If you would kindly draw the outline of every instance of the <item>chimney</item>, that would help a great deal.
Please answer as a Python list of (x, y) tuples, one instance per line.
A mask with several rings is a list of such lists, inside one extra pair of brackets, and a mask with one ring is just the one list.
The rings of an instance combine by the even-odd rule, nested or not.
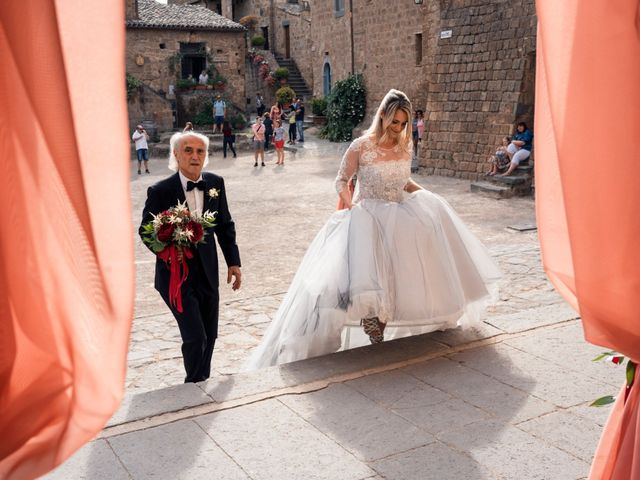
[(139, 20), (138, 11), (138, 0), (125, 0), (125, 10), (126, 20)]

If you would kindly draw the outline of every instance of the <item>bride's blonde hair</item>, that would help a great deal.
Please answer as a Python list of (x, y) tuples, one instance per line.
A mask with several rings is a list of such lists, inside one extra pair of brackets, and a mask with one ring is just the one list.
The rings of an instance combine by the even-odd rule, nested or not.
[(407, 123), (404, 128), (400, 133), (398, 141), (399, 145), (408, 151), (412, 151), (412, 105), (405, 93), (395, 89), (391, 89), (385, 96), (382, 101), (375, 114), (370, 127), (366, 132), (373, 140), (377, 144), (385, 141), (389, 138), (388, 134), (388, 130), (394, 118), (395, 113), (399, 110), (404, 112), (407, 116)]

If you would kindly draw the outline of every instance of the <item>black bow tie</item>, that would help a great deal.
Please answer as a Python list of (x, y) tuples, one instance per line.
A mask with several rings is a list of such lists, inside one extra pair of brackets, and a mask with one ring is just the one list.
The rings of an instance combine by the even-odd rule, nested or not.
[(206, 188), (206, 183), (204, 180), (200, 180), (202, 181), (196, 182), (189, 181), (188, 180), (186, 189), (187, 191), (191, 191), (195, 188), (197, 188), (203, 192)]

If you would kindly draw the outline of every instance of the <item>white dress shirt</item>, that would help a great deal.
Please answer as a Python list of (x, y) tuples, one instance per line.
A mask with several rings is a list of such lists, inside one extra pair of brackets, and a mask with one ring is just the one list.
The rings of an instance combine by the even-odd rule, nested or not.
[[(202, 215), (203, 211), (204, 199), (204, 191), (195, 188), (190, 191), (187, 191), (187, 182), (192, 180), (190, 180), (179, 171), (179, 175), (187, 203), (189, 209), (192, 214)], [(203, 180), (202, 176), (201, 174), (196, 182)]]

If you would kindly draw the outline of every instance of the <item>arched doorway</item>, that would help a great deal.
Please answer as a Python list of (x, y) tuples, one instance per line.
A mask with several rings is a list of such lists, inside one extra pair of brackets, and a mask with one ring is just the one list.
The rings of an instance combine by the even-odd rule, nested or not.
[(325, 62), (323, 70), (323, 95), (326, 96), (330, 93), (332, 84), (331, 73), (331, 67), (329, 62)]

